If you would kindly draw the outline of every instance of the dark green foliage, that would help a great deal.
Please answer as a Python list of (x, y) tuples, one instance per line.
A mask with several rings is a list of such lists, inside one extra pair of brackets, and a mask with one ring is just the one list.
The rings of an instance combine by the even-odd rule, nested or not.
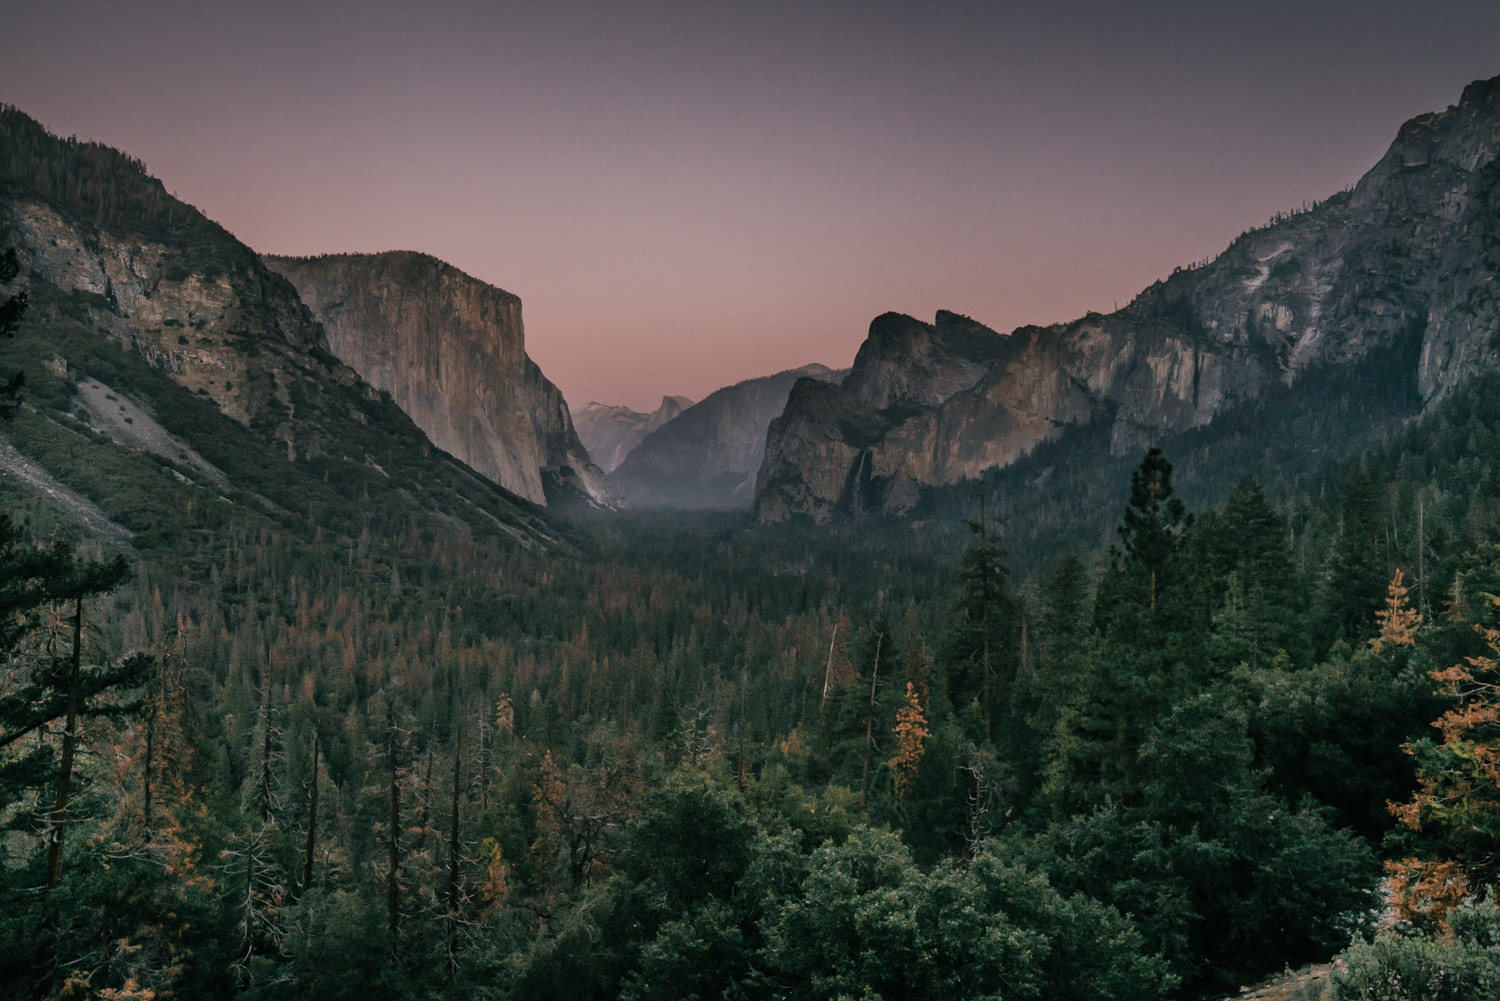
[(1329, 561), (1321, 597), (1321, 613), (1325, 635), (1356, 642), (1366, 638), (1374, 632), (1375, 612), (1382, 603), (1390, 573), (1375, 485), (1362, 470), (1356, 468), (1345, 488), (1337, 540)]
[(1150, 810), (1109, 805), (1050, 828), (1027, 856), (1063, 890), (1081, 892), (1132, 915), (1148, 950), (1161, 952), (1171, 969), (1192, 991), (1225, 990), (1283, 966), (1320, 959), (1344, 942), (1358, 916), (1374, 904), (1370, 891), (1377, 873), (1370, 850), (1353, 835), (1333, 828), (1314, 806), (1291, 810), (1279, 799), (1250, 790), (1241, 795), (1216, 797), (1218, 811), (1185, 828), (1151, 816)]
[[(36, 739), (50, 725), (93, 717), (126, 715), (138, 710), (137, 690), (146, 680), (152, 667), (151, 658), (139, 655), (101, 666), (83, 665), (78, 641), (56, 631), (35, 644), (25, 642), (41, 630), (43, 611), (57, 606), (80, 611), (84, 600), (112, 590), (126, 578), (129, 568), (120, 557), (105, 564), (79, 560), (66, 545), (39, 551), (23, 544), (21, 530), (0, 514), (0, 654), (9, 660), (16, 682), (0, 696), (0, 750), (25, 748), (0, 760), (0, 803), (16, 803), (24, 790), (45, 787), (57, 781), (59, 767), (71, 767), (71, 752), (65, 751), (60, 765), (55, 746)], [(23, 812), (0, 818), (8, 828), (29, 820)]]
[(1488, 1001), (1500, 995), (1500, 909), (1494, 901), (1480, 901), (1458, 907), (1450, 917), (1451, 934), (1440, 936), (1406, 930), (1384, 932), (1370, 941), (1358, 941), (1340, 955), (1330, 977), (1330, 1001)]
[(1022, 608), (1011, 592), (1005, 551), (997, 544), (994, 527), (988, 522), (981, 495), (980, 518), (969, 525), (976, 538), (961, 559), (958, 576), (959, 596), (952, 612), (952, 622), (938, 659), (948, 703), (976, 740), (993, 740), (997, 733), (1008, 734), (1017, 728), (1016, 716)]
[[(0, 340), (8, 340), (14, 336), (28, 305), (28, 292), (24, 288), (0, 300)], [(24, 373), (18, 370), (0, 377), (0, 418), (9, 419), (15, 415), (19, 393), (25, 382)], [(16, 279), (20, 271), (15, 248), (7, 248), (0, 256), (0, 286), (8, 285)]]
[(41, 880), (38, 870), (12, 872), (0, 889), (0, 992), (9, 997), (46, 996), (45, 944), (55, 956), (66, 957), (65, 969), (52, 976), (54, 990), (67, 979), (83, 980), (96, 991), (127, 989), (127, 984), (154, 984), (181, 997), (222, 997), (231, 995), (229, 938), (213, 899), (187, 890), (181, 884), (163, 878), (160, 868), (148, 859), (128, 857), (107, 860), (83, 851), (72, 856), (64, 879), (44, 898), (28, 888), (28, 879)]
[(1214, 624), (1213, 655), (1221, 670), (1244, 664), (1253, 667), (1267, 667), (1281, 657), (1300, 667), (1310, 658), (1305, 619), (1308, 599), (1290, 549), (1287, 523), (1252, 477), (1246, 477), (1238, 484), (1220, 512), (1211, 512), (1202, 525), (1201, 550)]
[(1424, 730), (1438, 711), (1430, 680), (1419, 671), (1399, 668), (1389, 653), (1383, 656), (1365, 648), (1352, 652), (1341, 646), (1324, 662), (1300, 671), (1283, 667), (1243, 674), (1238, 679), (1261, 763), (1268, 771), (1273, 790), (1292, 803), (1309, 796), (1331, 808), (1338, 820), (1377, 844), (1391, 825), (1386, 803), (1403, 799), (1415, 781), (1410, 757), (1401, 751), (1402, 744)]

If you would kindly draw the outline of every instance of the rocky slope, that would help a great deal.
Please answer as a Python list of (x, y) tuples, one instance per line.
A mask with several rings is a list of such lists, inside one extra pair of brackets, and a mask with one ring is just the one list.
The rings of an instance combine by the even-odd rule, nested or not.
[(1157, 282), (1120, 311), (1047, 327), (1024, 327), (987, 344), (985, 357), (946, 362), (952, 318), (942, 313), (931, 326), (906, 318), (879, 317), (849, 376), (838, 386), (800, 385), (770, 429), (754, 507), (763, 521), (803, 514), (823, 521), (871, 509), (907, 511), (927, 486), (955, 483), (1008, 463), (1073, 426), (1105, 421), (1116, 453), (1206, 424), (1235, 406), (1261, 397), (1270, 386), (1294, 386), (1312, 371), (1382, 365), (1392, 380), (1410, 380), (1425, 404), (1441, 398), (1471, 372), (1500, 362), (1500, 312), (1494, 284), (1500, 261), (1500, 90), (1499, 78), (1469, 85), (1456, 106), (1406, 122), (1385, 156), (1352, 189), (1237, 238), (1216, 260)]
[(589, 455), (605, 473), (613, 472), (646, 436), (693, 405), (693, 400), (684, 396), (666, 396), (654, 412), (647, 414), (622, 406), (590, 402), (572, 415), (578, 435)]
[(816, 364), (722, 388), (647, 435), (611, 475), (626, 501), (633, 506), (684, 509), (709, 508), (748, 508), (754, 499), (755, 480), (764, 454), (767, 426), (784, 408), (793, 385), (799, 381), (838, 378), (838, 373)]
[(330, 255), (313, 258), (264, 257), (267, 265), (290, 281), (326, 332), (328, 349), (374, 387), (388, 393), (436, 445), (519, 496), (541, 505), (572, 494), (609, 507), (618, 502), (616, 495), (579, 440), (563, 397), (526, 355), (520, 298), (480, 281), (428, 255), (405, 252)]
[[(402, 484), (406, 504), (437, 516), (451, 529), (472, 521), (528, 542), (554, 539), (555, 529), (530, 505), (434, 452), (427, 438), (377, 390), (330, 352), (328, 339), (291, 284), (221, 227), (170, 195), (142, 164), (104, 146), (57, 138), (16, 109), (0, 107), (0, 245), (15, 249), (32, 305), (15, 350), (32, 352), (33, 423), (76, 418), (125, 449), (155, 451), (177, 478), (234, 503), (245, 500), (264, 511), (298, 503), (370, 473), (400, 468), (423, 482)], [(155, 450), (140, 442), (141, 421), (97, 421), (100, 400), (156, 416), (165, 440), (186, 446)], [(263, 481), (252, 491), (192, 455), (211, 447)], [(253, 459), (223, 447), (230, 441), (255, 442)], [(536, 408), (548, 407), (566, 419), (564, 403), (539, 397)], [(266, 495), (267, 482), (283, 492), (281, 501)]]

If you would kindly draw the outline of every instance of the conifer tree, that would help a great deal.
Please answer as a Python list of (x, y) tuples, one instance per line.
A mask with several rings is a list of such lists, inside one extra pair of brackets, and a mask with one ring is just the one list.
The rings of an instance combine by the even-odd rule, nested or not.
[(1237, 634), (1229, 637), (1221, 627), (1216, 637), (1215, 656), (1223, 669), (1244, 662), (1259, 667), (1271, 663), (1278, 652), (1284, 652), (1295, 665), (1308, 660), (1305, 621), (1305, 598), (1288, 543), (1286, 523), (1253, 477), (1245, 476), (1235, 488), (1221, 511), (1210, 516), (1203, 527), (1203, 555), (1214, 615)]
[(1117, 532), (1121, 539), (1126, 556), (1144, 570), (1149, 584), (1147, 599), (1149, 608), (1155, 610), (1161, 592), (1167, 583), (1164, 579), (1183, 535), (1192, 522), (1181, 501), (1173, 496), (1172, 465), (1157, 448), (1150, 448), (1131, 480), (1130, 501)]
[[(56, 789), (52, 840), (60, 846), (70, 788), (72, 760), (81, 721), (92, 716), (122, 716), (133, 712), (140, 706), (139, 691), (154, 664), (149, 656), (137, 655), (98, 667), (85, 664), (82, 647), (83, 610), (86, 599), (112, 590), (125, 579), (129, 569), (121, 557), (105, 563), (80, 560), (64, 545), (41, 551), (23, 546), (20, 532), (5, 515), (0, 515), (0, 653), (14, 661), (16, 684), (0, 694), (0, 752), (21, 747), (21, 740), (63, 720), (61, 752), (46, 741), (36, 741), (22, 754), (9, 753), (0, 764), (0, 802), (11, 803), (24, 789), (51, 786)], [(28, 647), (27, 638), (37, 634), (40, 613), (49, 606), (71, 606), (71, 630), (54, 631), (50, 642)]]
[(1347, 484), (1341, 509), (1341, 524), (1338, 538), (1328, 562), (1320, 605), (1324, 635), (1355, 641), (1368, 637), (1375, 621), (1374, 614), (1381, 604), (1389, 575), (1379, 509), (1379, 498), (1375, 485), (1363, 469), (1356, 469)]
[(931, 734), (926, 725), (925, 711), (913, 683), (908, 681), (906, 685), (905, 701), (903, 706), (897, 710), (894, 732), (898, 742), (898, 751), (891, 764), (895, 771), (898, 799), (905, 800), (907, 790), (916, 774), (923, 755), (925, 739)]
[(968, 524), (976, 539), (963, 556), (959, 571), (959, 595), (954, 608), (954, 620), (940, 656), (948, 700), (962, 721), (970, 707), (977, 707), (979, 719), (965, 725), (981, 729), (975, 739), (988, 739), (1012, 723), (1021, 626), (1021, 605), (1011, 592), (1005, 551), (997, 542), (980, 493), (980, 518)]

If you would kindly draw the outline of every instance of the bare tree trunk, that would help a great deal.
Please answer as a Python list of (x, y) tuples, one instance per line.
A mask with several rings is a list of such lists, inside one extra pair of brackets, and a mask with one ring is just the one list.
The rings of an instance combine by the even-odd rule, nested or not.
[(306, 893), (312, 885), (314, 865), (314, 857), (318, 816), (318, 776), (319, 754), (318, 732), (315, 725), (313, 737), (311, 783), (309, 802), (309, 815), (305, 848), (305, 858), (301, 889), (302, 893)]
[(446, 893), (448, 936), (447, 948), (450, 976), (456, 971), (458, 946), (458, 922), (460, 878), (460, 845), (459, 822), (461, 764), (461, 742), (455, 738), (450, 819), (449, 858), (448, 884)]
[(400, 819), (400, 800), (395, 717), (393, 709), (388, 716), (388, 756), (390, 769), (389, 792), (389, 869), (387, 887), (387, 912), (391, 951), (394, 957), (398, 951), (399, 918), (399, 880), (400, 866), (399, 843)]
[(418, 813), (418, 840), (414, 851), (419, 853), (424, 850), (428, 832), (430, 812), (429, 807), (432, 784), (433, 757), (431, 745), (429, 744), (425, 769), (422, 797)]
[(144, 836), (149, 840), (151, 834), (153, 805), (152, 800), (152, 769), (153, 765), (155, 721), (160, 699), (156, 699), (148, 706), (145, 721), (145, 742), (142, 781), (143, 804), (142, 811)]
[(71, 778), (77, 741), (83, 604), (80, 596), (75, 602), (73, 645), (68, 674), (68, 697), (54, 807), (51, 814), (50, 821), (47, 873), (45, 886), (49, 890), (56, 886), (61, 880), (64, 836), (71, 790)]
[(878, 634), (876, 646), (867, 716), (866, 746), (863, 760), (861, 802), (862, 806), (867, 802), (869, 774), (873, 744), (873, 719), (875, 711), (880, 654), (883, 641), (883, 634)]
[(257, 787), (260, 815), (263, 823), (270, 823), (272, 811), (271, 786), (272, 724), (270, 697), (270, 680), (268, 676), (266, 684), (266, 692), (263, 698), (262, 714), (264, 730), (259, 767)]

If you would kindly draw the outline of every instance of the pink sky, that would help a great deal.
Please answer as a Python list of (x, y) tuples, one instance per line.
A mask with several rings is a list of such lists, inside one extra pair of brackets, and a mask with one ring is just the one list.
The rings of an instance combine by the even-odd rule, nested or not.
[(1380, 155), (1404, 119), (1454, 103), (1467, 82), (1500, 74), (1500, 3), (1468, 2), (917, 3), (645, 2), (255, 3), (49, 0), (8, 11), (0, 58), (0, 96), (60, 134), (106, 142), (140, 158), (173, 191), (262, 252), (287, 254), (412, 249), (431, 253), (522, 298), (529, 352), (575, 408), (592, 399), (650, 410), (665, 393), (701, 398), (720, 386), (811, 362), (848, 366), (873, 316), (890, 309), (926, 318), (944, 307), (1003, 330), (1110, 310), (1174, 268), (1220, 252), (1240, 231), (1353, 183)]

